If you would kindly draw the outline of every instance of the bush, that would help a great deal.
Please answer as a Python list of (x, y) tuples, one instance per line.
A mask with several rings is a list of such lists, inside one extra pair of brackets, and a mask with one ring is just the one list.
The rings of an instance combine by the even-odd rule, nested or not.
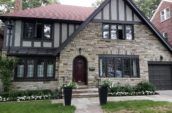
[(142, 82), (140, 83), (135, 86), (127, 85), (123, 85), (117, 84), (110, 87), (109, 94), (113, 96), (125, 96), (140, 95), (151, 95), (156, 94), (155, 91), (155, 87), (151, 84), (147, 82)]
[(151, 83), (147, 82), (142, 82), (140, 83), (135, 86), (135, 90), (136, 92), (140, 92), (145, 91), (143, 92), (148, 91), (153, 91), (154, 93), (155, 89), (155, 88)]

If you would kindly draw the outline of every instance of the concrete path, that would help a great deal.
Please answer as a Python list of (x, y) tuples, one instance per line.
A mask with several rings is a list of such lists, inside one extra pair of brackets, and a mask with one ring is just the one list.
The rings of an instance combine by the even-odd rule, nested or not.
[(103, 109), (102, 111), (100, 104), (99, 106), (99, 99), (97, 98), (76, 98), (72, 99), (72, 106), (73, 104), (76, 108), (76, 109), (75, 113), (103, 113)]

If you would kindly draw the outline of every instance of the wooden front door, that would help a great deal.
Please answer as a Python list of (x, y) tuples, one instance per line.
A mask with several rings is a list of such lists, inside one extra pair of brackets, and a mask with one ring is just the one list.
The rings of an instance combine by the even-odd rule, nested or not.
[(80, 56), (79, 56), (75, 58), (73, 64), (73, 81), (79, 83), (77, 84), (87, 85), (87, 61), (84, 57)]

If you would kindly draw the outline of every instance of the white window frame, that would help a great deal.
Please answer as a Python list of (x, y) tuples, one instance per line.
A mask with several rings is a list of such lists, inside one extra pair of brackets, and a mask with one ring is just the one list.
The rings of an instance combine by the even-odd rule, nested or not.
[[(170, 8), (166, 8), (161, 11), (160, 12), (160, 18), (161, 22), (162, 22), (169, 19), (170, 17), (171, 19), (171, 12)], [(168, 10), (168, 11), (167, 12), (167, 10)]]

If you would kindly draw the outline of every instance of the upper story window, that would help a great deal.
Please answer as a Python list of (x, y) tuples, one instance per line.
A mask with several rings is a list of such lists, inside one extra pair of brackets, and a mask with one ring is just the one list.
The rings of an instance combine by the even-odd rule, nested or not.
[(128, 40), (133, 40), (134, 38), (134, 30), (133, 25), (127, 25), (113, 24), (103, 24), (103, 38), (106, 39), (113, 39)]
[(37, 23), (35, 22), (36, 23), (32, 22), (25, 22), (24, 25), (24, 31), (23, 33), (24, 39), (39, 39), (37, 40), (43, 39), (47, 40), (52, 39), (52, 24)]
[(160, 17), (161, 21), (162, 22), (170, 18), (171, 17), (171, 13), (170, 8), (165, 8), (167, 9), (163, 9), (160, 13)]
[(108, 77), (125, 78), (135, 78), (139, 77), (139, 57), (137, 56), (129, 56), (123, 55), (125, 56), (121, 55), (122, 56), (116, 55), (101, 55), (99, 59), (99, 66), (100, 68), (99, 73), (100, 77)]

